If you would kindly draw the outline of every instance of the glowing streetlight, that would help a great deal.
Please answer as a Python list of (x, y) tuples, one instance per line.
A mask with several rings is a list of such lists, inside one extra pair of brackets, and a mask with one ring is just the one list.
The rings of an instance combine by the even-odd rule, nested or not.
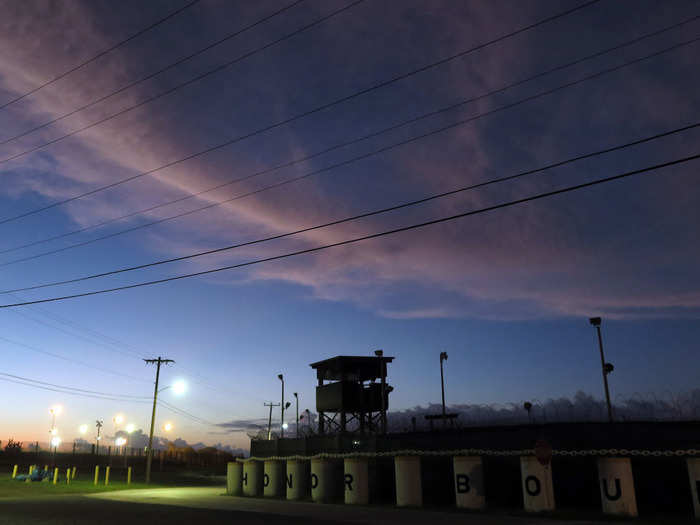
[(119, 437), (115, 440), (115, 444), (119, 447), (120, 447), (126, 444), (126, 439), (123, 437)]
[(172, 387), (173, 391), (176, 395), (182, 395), (186, 392), (187, 388), (187, 386), (184, 380), (178, 380), (173, 383)]
[(52, 422), (51, 426), (50, 431), (49, 431), (51, 435), (55, 435), (54, 431), (55, 429), (55, 423), (57, 415), (61, 413), (62, 409), (61, 405), (54, 405), (53, 407), (49, 408), (49, 412), (52, 418)]
[(287, 430), (288, 428), (288, 422), (287, 424), (286, 422), (282, 424), (282, 428), (283, 430)]
[(168, 432), (172, 430), (174, 427), (172, 423), (170, 422), (166, 422), (163, 427), (164, 431)]
[(83, 424), (79, 426), (79, 430), (80, 434), (84, 435), (87, 433), (88, 429), (88, 425), (87, 424)]
[(124, 419), (124, 417), (122, 414), (118, 414), (114, 416), (113, 421), (115, 425), (119, 425), (123, 423)]
[(60, 437), (56, 435), (57, 436), (52, 437), (51, 442), (51, 446), (55, 449), (59, 446), (61, 442), (61, 438)]
[(53, 436), (57, 436), (58, 434), (58, 429), (54, 427), (54, 428), (51, 429), (50, 434)]
[(135, 425), (132, 423), (128, 423), (125, 428), (126, 432), (130, 434), (134, 432), (135, 430)]

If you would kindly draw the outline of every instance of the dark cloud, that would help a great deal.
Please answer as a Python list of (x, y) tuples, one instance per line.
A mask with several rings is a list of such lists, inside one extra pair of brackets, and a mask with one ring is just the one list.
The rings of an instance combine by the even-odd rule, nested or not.
[(267, 420), (263, 418), (258, 418), (254, 419), (237, 419), (215, 425), (220, 428), (226, 429), (227, 432), (240, 432), (260, 430), (267, 427)]

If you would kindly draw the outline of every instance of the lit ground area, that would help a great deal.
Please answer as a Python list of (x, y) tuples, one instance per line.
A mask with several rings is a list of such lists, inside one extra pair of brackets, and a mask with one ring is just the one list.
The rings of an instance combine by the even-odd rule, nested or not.
[[(152, 525), (162, 523), (170, 525), (200, 523), (215, 524), (329, 524), (333, 523), (384, 524), (479, 525), (497, 525), (619, 523), (615, 520), (563, 511), (551, 516), (535, 516), (494, 511), (483, 513), (460, 512), (455, 509), (398, 509), (387, 506), (352, 507), (343, 505), (324, 505), (307, 502), (288, 502), (283, 500), (256, 498), (242, 498), (225, 496), (223, 486), (145, 488), (141, 485), (132, 485), (128, 491), (124, 484), (94, 487), (89, 482), (75, 483), (69, 487), (44, 483), (27, 484), (0, 480), (0, 524), (84, 525), (107, 524)], [(634, 521), (638, 524), (668, 524), (694, 523), (690, 520), (673, 521), (666, 519)]]

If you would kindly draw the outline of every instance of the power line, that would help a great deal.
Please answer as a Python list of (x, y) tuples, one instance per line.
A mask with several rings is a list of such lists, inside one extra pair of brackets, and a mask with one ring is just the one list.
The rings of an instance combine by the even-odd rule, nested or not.
[[(135, 357), (135, 355), (120, 349), (109, 346), (103, 342), (85, 336), (78, 333), (75, 333), (49, 323), (39, 318), (27, 314), (27, 313), (19, 311), (14, 311), (14, 313), (34, 322), (58, 331), (70, 336), (80, 339), (94, 345), (98, 345), (107, 350), (131, 357)], [(24, 300), (19, 298), (13, 294), (12, 295), (18, 300)]]
[[(132, 217), (153, 211), (157, 209), (197, 197), (233, 184), (247, 180), (307, 161), (335, 150), (367, 140), (436, 115), (456, 109), (465, 105), (503, 92), (518, 86), (545, 76), (632, 45), (639, 42), (675, 29), (699, 19), (700, 14), (660, 29), (639, 36), (614, 46), (554, 67), (523, 79), (506, 85), (478, 96), (469, 98), (439, 109), (428, 112), (352, 140), (340, 143), (311, 154), (306, 155), (269, 168), (257, 171), (242, 177), (235, 178), (198, 192), (188, 194), (179, 198), (155, 205), (75, 230), (6, 249), (0, 250), (0, 254), (8, 253), (81, 233)], [(161, 223), (156, 221), (139, 227), (145, 227)], [(101, 237), (90, 241), (95, 242), (109, 237)], [(128, 229), (117, 233), (127, 233), (134, 230)], [(179, 218), (179, 214), (165, 219)], [(84, 244), (76, 244), (75, 248)], [(196, 210), (208, 209), (204, 207)], [(56, 253), (52, 251), (45, 254)]]
[(284, 233), (181, 256), (161, 260), (80, 277), (9, 290), (0, 291), (0, 294), (5, 294), (39, 289), (80, 282), (181, 261), (228, 251), (235, 249), (280, 239), (358, 220), (421, 204), (438, 199), (494, 184), (513, 180), (576, 162), (582, 160), (613, 152), (691, 130), (700, 127), (700, 121), (692, 124), (659, 133), (629, 142), (554, 162), (540, 167), (466, 186), (388, 207)]
[[(0, 263), (0, 267), (7, 266), (62, 252), (135, 231), (196, 213), (305, 179), (314, 175), (327, 172), (333, 169), (349, 165), (353, 163), (423, 139), (455, 128), (469, 123), (484, 117), (508, 110), (519, 105), (547, 96), (564, 89), (595, 79), (641, 62), (681, 48), (699, 41), (700, 36), (671, 46), (655, 52), (594, 73), (504, 105), (439, 128), (430, 131), (328, 166), (245, 193), (237, 195), (227, 199), (129, 228), (60, 248)], [(277, 168), (270, 168), (236, 180), (237, 182)], [(193, 195), (199, 195), (212, 190), (210, 189)], [(376, 133), (356, 140), (363, 140)], [(230, 183), (225, 183), (217, 187), (222, 187)], [(454, 105), (442, 110), (451, 109)]]
[(201, 0), (193, 0), (159, 20), (144, 28), (121, 41), (102, 51), (83, 62), (43, 83), (27, 92), (8, 101), (0, 105), (0, 110), (27, 97), (67, 76), (93, 62), (150, 30), (158, 26), (198, 3)]
[(690, 156), (600, 179), (530, 196), (483, 208), (419, 223), (320, 246), (216, 268), (208, 270), (116, 287), (69, 295), (1, 305), (0, 308), (7, 308), (86, 297), (158, 284), (234, 269), (246, 267), (305, 254), (313, 253), (334, 247), (342, 246), (433, 225), (487, 212), (582, 189), (640, 174), (700, 159), (700, 153)]
[[(601, 0), (592, 0), (574, 8), (543, 19), (514, 31), (468, 49), (373, 85), (283, 120), (218, 144), (187, 156), (118, 181), (60, 201), (4, 219), (0, 220), (0, 224), (4, 224), (50, 209), (131, 181), (192, 159), (271, 130), (345, 102), (390, 85), (415, 75), (426, 71), (529, 30), (538, 26), (565, 16), (599, 2)], [(7, 162), (68, 137), (94, 126), (117, 115), (115, 114), (102, 120), (31, 149), (0, 160), (0, 164)], [(294, 33), (302, 31), (320, 23), (331, 17), (360, 3), (365, 0), (358, 0), (306, 26)], [(290, 34), (266, 46), (269, 47), (277, 42), (294, 35)], [(138, 104), (143, 105), (152, 99), (147, 99)], [(139, 105), (121, 111), (122, 113), (133, 109)], [(160, 96), (168, 92), (163, 92)]]
[(105, 394), (103, 395), (83, 393), (83, 392), (65, 389), (71, 387), (58, 387), (45, 386), (41, 384), (37, 384), (31, 380), (23, 377), (21, 380), (4, 377), (0, 377), (0, 381), (3, 381), (27, 386), (33, 388), (62, 393), (77, 396), (97, 399), (114, 401), (138, 403), (149, 403), (147, 399), (142, 400), (138, 399), (125, 398), (112, 396), (111, 394)]
[[(233, 60), (212, 69), (191, 79), (125, 108), (99, 120), (51, 140), (0, 160), (0, 164), (11, 161), (80, 133), (138, 108), (196, 82), (210, 75), (223, 70), (236, 63), (310, 29), (365, 1), (366, 0), (355, 0), (355, 1), (320, 18), (274, 41), (242, 55)], [(147, 175), (150, 171), (130, 177), (121, 182), (110, 185), (110, 187)], [(62, 202), (70, 202), (73, 198)]]
[(306, 0), (295, 0), (295, 1), (272, 13), (208, 45), (186, 56), (181, 58), (158, 70), (129, 83), (107, 94), (77, 108), (25, 131), (21, 133), (0, 141), (0, 145), (4, 145), (10, 142), (44, 128), (96, 105), (112, 97), (161, 74), (239, 35), (267, 21), (305, 1)]
[(0, 372), (0, 375), (11, 378), (30, 382), (52, 387), (72, 390), (77, 392), (86, 393), (116, 397), (122, 397), (130, 399), (144, 399), (148, 400), (149, 396), (137, 396), (121, 394), (113, 394), (90, 390), (81, 389), (73, 387), (67, 387), (47, 382), (40, 381), (11, 374), (3, 373)]
[(160, 400), (157, 403), (161, 406), (177, 414), (181, 415), (190, 419), (195, 422), (207, 425), (214, 425), (216, 424), (200, 417), (194, 415), (186, 411), (164, 401)]
[(0, 340), (13, 345), (17, 346), (39, 353), (59, 359), (104, 373), (143, 382), (147, 382), (146, 380), (133, 376), (93, 365), (46, 350), (24, 343), (0, 336)]

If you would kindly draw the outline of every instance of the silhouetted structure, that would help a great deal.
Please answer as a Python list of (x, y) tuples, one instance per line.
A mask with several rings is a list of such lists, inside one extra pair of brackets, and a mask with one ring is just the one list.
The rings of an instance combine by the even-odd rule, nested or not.
[(386, 433), (386, 413), (388, 409), (388, 395), (393, 388), (386, 383), (387, 364), (393, 361), (394, 357), (384, 357), (382, 351), (376, 351), (376, 357), (364, 356), (339, 356), (309, 365), (316, 370), (318, 382), (316, 390), (316, 407), (319, 415), (318, 430), (319, 434), (344, 433), (350, 431), (362, 433)]

